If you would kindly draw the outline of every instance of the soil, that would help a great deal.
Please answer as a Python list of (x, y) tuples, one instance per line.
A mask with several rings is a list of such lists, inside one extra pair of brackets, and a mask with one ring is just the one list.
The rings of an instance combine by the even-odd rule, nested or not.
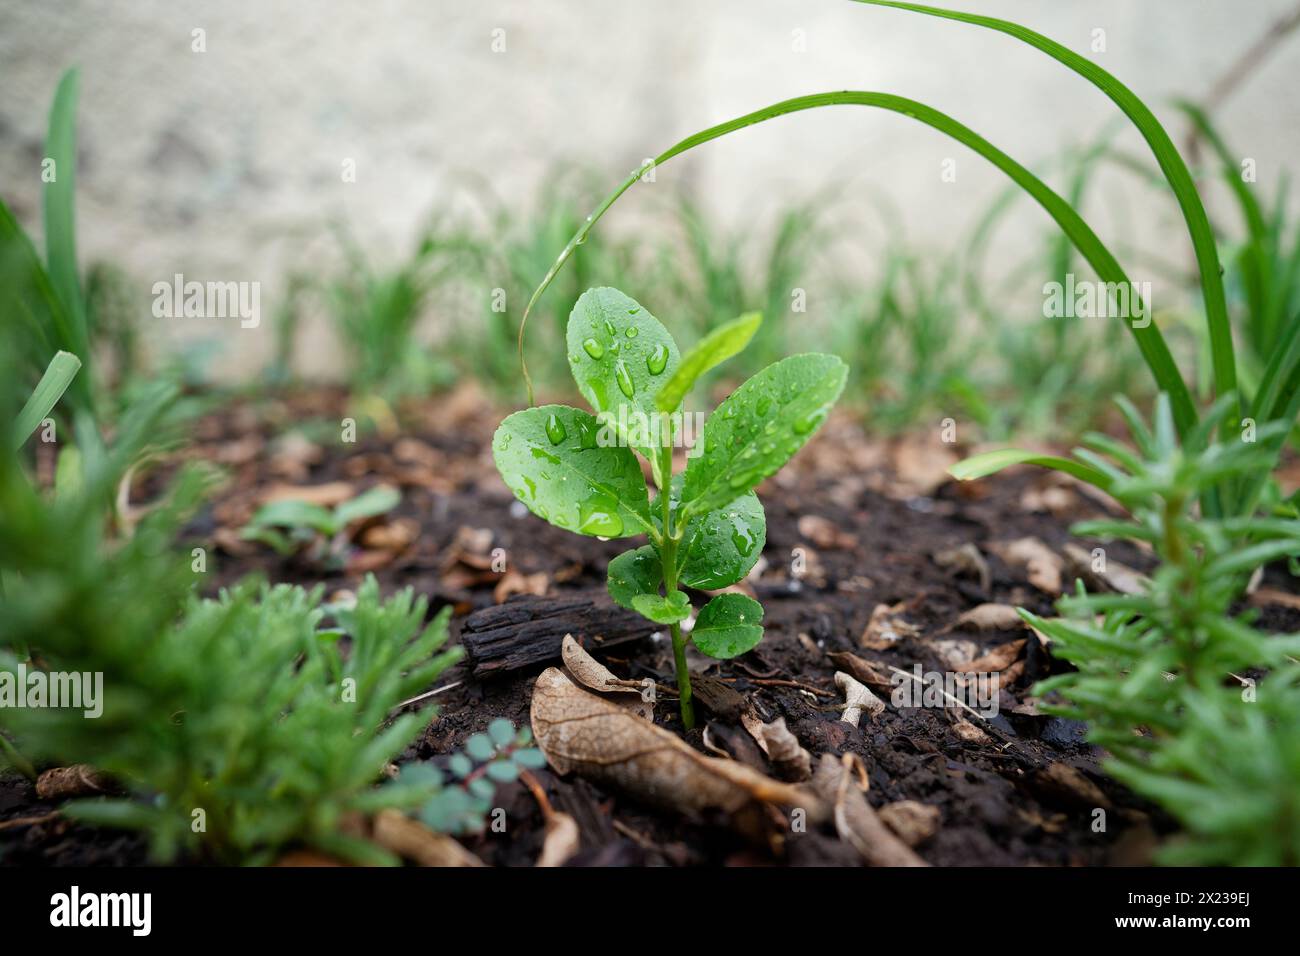
[[(957, 618), (981, 603), (1012, 604), (1050, 615), (1056, 595), (1025, 567), (997, 557), (1006, 543), (1029, 537), (1062, 555), (1071, 521), (1105, 513), (1107, 505), (1070, 480), (1027, 469), (969, 485), (947, 480), (942, 468), (970, 450), (929, 436), (873, 440), (848, 420), (832, 420), (783, 472), (758, 490), (767, 512), (767, 543), (757, 571), (742, 586), (764, 604), (766, 637), (754, 651), (728, 662), (692, 657), (692, 672), (736, 690), (764, 721), (781, 717), (814, 758), (823, 753), (857, 753), (868, 770), (872, 806), (910, 799), (939, 809), (939, 827), (916, 851), (933, 865), (1110, 865), (1148, 862), (1154, 845), (1174, 828), (1170, 820), (1107, 777), (1081, 723), (1039, 713), (1028, 691), (1035, 681), (1067, 667), (1027, 628), (980, 631)], [(368, 569), (386, 592), (409, 585), (431, 599), (430, 613), (452, 604), (454, 641), (467, 615), (519, 590), (604, 599), (605, 564), (631, 543), (583, 538), (549, 526), (517, 505), (492, 466), (488, 442), (499, 414), (472, 390), (397, 410), (402, 427), (340, 443), (340, 420), (358, 415), (339, 391), (313, 390), (266, 399), (229, 401), (197, 422), (186, 456), (220, 462), (231, 478), (186, 533), (213, 550), (212, 591), (256, 570), (279, 582), (323, 583), (330, 594), (355, 589)], [(721, 819), (692, 819), (648, 807), (625, 795), (543, 770), (536, 772), (555, 807), (574, 816), (581, 831), (580, 865), (858, 865), (858, 855), (829, 828), (791, 836), (780, 858), (734, 834)], [(828, 653), (847, 651), (882, 666), (941, 671), (1013, 641), (1025, 642), (1002, 684), (999, 715), (986, 724), (952, 708), (894, 708), (855, 727), (838, 719), (843, 706)], [(401, 486), (404, 500), (394, 516), (358, 531), (331, 568), (239, 541), (238, 531), (271, 485), (317, 486), (335, 483), (354, 492), (383, 481)], [(11, 772), (0, 776), (0, 863), (30, 865), (137, 865), (147, 860), (140, 837), (53, 821), (4, 826), (54, 810)], [(465, 662), (441, 676), (430, 726), (401, 760), (442, 760), (497, 716), (525, 726), (537, 667), (480, 681)], [(461, 840), (489, 865), (532, 865), (540, 851), (544, 824), (534, 799), (520, 783), (497, 790), (509, 829)], [(673, 685), (670, 643), (647, 622), (644, 636), (601, 653), (592, 635), (576, 634), (619, 677)], [(726, 706), (697, 707), (700, 726), (683, 737), (702, 751), (706, 742), (752, 761), (758, 752)], [(898, 605), (904, 633), (897, 641), (861, 640), (878, 605)], [(1263, 607), (1263, 624), (1281, 630), (1300, 626), (1295, 607), (1277, 603)], [(1111, 543), (1107, 559), (1141, 570), (1150, 560), (1134, 548)], [(988, 570), (954, 565), (947, 555), (967, 544), (977, 548)], [(681, 734), (675, 701), (660, 700), (655, 722)], [(167, 476), (155, 473), (132, 489), (132, 502), (145, 502)], [(1094, 829), (1097, 789), (1107, 805), (1105, 830)], [(1289, 578), (1279, 572), (1266, 584), (1286, 591)], [(491, 568), (494, 550), (507, 561), (504, 574)]]

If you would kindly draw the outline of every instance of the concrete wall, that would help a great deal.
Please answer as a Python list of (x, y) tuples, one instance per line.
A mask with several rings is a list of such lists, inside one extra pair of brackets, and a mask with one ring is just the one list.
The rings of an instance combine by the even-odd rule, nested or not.
[[(265, 300), (275, 297), (289, 268), (323, 268), (334, 251), (320, 231), (330, 217), (345, 217), (380, 256), (402, 249), (428, 210), (458, 202), (467, 172), (484, 178), (510, 203), (528, 203), (556, 161), (578, 159), (616, 180), (645, 157), (708, 124), (793, 95), (844, 88), (891, 91), (948, 111), (1030, 166), (1090, 139), (1116, 111), (1085, 81), (1007, 37), (954, 23), (840, 2), (634, 0), (425, 0), (204, 3), (182, 0), (0, 2), (0, 191), (25, 222), (39, 231), (40, 163), (47, 107), (62, 68), (81, 65), (79, 222), (82, 259), (114, 258), (147, 284), (173, 276), (262, 281)], [(878, 190), (902, 211), (910, 241), (943, 249), (965, 231), (1004, 182), (1000, 173), (938, 134), (898, 116), (842, 107), (784, 118), (682, 157), (658, 171), (658, 185), (687, 186), (732, 224), (839, 181), (851, 206)], [(1179, 137), (1185, 126), (1167, 104), (1174, 95), (1198, 97), (1292, 0), (1100, 0), (1088, 3), (947, 0), (951, 5), (1022, 21), (1095, 59), (1153, 104)], [(1269, 190), (1300, 153), (1299, 32), (1229, 100), (1219, 118), (1233, 146), (1257, 161), (1260, 189)], [(1125, 181), (1095, 210), (1100, 229), (1120, 249), (1134, 241), (1186, 260), (1176, 212), (1166, 197)], [(271, 340), (266, 327), (230, 340), (226, 369), (247, 372)], [(1008, 242), (1040, 242), (1046, 218), (1025, 203)], [(612, 229), (633, 219), (642, 199), (632, 194), (609, 221)], [(159, 342), (187, 332), (153, 319)], [(192, 30), (206, 31), (206, 53), (193, 52)], [(956, 182), (940, 177), (944, 159), (956, 159)], [(342, 163), (355, 159), (356, 183), (342, 182)], [(1105, 52), (1090, 50), (1096, 29), (1105, 30)], [(1138, 152), (1141, 140), (1127, 132), (1119, 142)], [(505, 51), (492, 50), (497, 29), (504, 31)]]

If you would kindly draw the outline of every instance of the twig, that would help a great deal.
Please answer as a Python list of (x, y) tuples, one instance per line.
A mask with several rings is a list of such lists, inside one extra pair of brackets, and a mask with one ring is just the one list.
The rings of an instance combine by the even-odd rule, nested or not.
[(392, 709), (398, 710), (412, 704), (432, 697), (461, 685), (464, 681), (457, 681), (419, 695), (400, 703)]
[(5, 821), (0, 821), (0, 831), (15, 829), (26, 826), (32, 826), (53, 821), (61, 817), (60, 812), (56, 810), (42, 815), (17, 818)]

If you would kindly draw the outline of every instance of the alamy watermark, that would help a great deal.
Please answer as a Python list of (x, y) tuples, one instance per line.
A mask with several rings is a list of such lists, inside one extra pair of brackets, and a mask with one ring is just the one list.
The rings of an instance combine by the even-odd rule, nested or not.
[(0, 671), (0, 710), (29, 708), (82, 709), (85, 717), (91, 719), (99, 718), (103, 711), (103, 672), (80, 672), (46, 671), (34, 668), (29, 670), (26, 664), (20, 662), (11, 670)]
[(948, 672), (922, 671), (921, 665), (915, 664), (911, 673), (895, 670), (891, 676), (891, 702), (895, 708), (941, 708), (964, 705), (988, 720), (999, 714), (1000, 673), (994, 672)]
[(707, 415), (702, 412), (663, 412), (648, 414), (621, 404), (616, 414), (612, 411), (601, 411), (596, 417), (600, 427), (593, 438), (595, 447), (685, 447), (688, 459), (697, 457), (705, 451), (702, 435)]
[(1043, 285), (1044, 302), (1043, 315), (1048, 318), (1121, 318), (1129, 321), (1133, 328), (1142, 329), (1151, 325), (1151, 282), (1105, 282), (1077, 279), (1073, 273), (1067, 273), (1064, 283), (1052, 280)]
[(239, 318), (241, 328), (257, 328), (260, 324), (260, 281), (186, 281), (182, 273), (176, 273), (171, 282), (159, 281), (154, 283), (151, 290), (154, 297), (152, 311), (155, 318)]

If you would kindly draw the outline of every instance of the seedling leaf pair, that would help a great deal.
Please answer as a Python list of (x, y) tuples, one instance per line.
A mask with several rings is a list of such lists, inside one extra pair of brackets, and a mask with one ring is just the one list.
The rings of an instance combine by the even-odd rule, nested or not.
[[(532, 513), (561, 528), (606, 539), (647, 534), (651, 543), (622, 553), (609, 564), (607, 589), (616, 603), (672, 630), (683, 721), (688, 727), (694, 722), (681, 624), (692, 616), (690, 597), (678, 586), (717, 591), (741, 581), (755, 565), (766, 541), (765, 516), (753, 489), (782, 466), (821, 425), (844, 386), (848, 368), (836, 356), (816, 354), (797, 355), (773, 364), (743, 384), (709, 417), (683, 475), (672, 476), (672, 448), (681, 436), (676, 415), (700, 377), (745, 347), (762, 319), (749, 314), (722, 325), (683, 356), (666, 327), (636, 301), (614, 289), (597, 287), (581, 296), (570, 315), (566, 337), (571, 372), (597, 416), (559, 404), (517, 411), (502, 422), (493, 438), (494, 460), (507, 485)], [(722, 594), (703, 606), (691, 635), (699, 651), (724, 659), (747, 652), (762, 639), (762, 607), (742, 594)], [(636, 452), (647, 458), (658, 494), (651, 500)]]

